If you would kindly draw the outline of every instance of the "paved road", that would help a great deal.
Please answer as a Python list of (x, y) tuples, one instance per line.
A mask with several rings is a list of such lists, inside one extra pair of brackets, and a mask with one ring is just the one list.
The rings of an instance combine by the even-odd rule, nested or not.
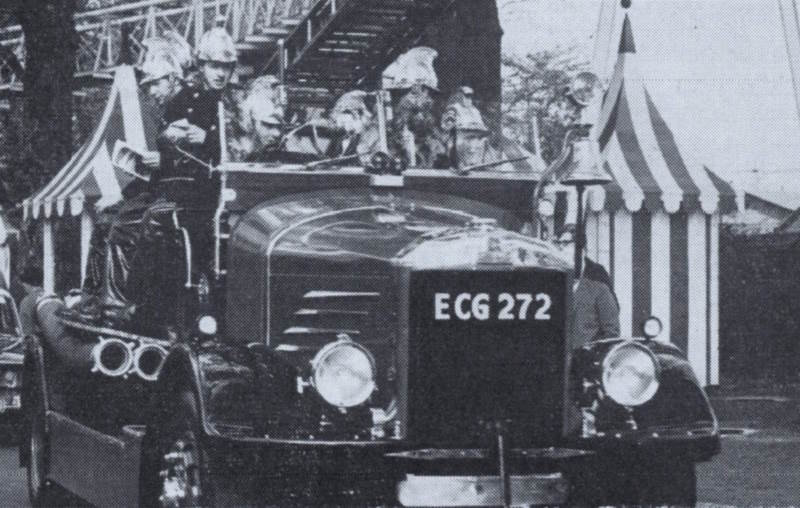
[(0, 506), (4, 507), (29, 507), (26, 488), (26, 474), (25, 470), (18, 467), (17, 453), (16, 448), (5, 446), (0, 450)]
[(800, 506), (800, 432), (771, 430), (758, 432), (748, 436), (724, 437), (722, 445), (722, 453), (709, 463), (698, 466), (698, 497), (700, 501), (733, 506)]
[[(698, 468), (699, 478), (699, 498), (704, 506), (800, 506), (800, 437), (800, 433), (765, 431), (742, 437), (725, 437), (723, 443), (723, 453), (712, 462), (702, 465)], [(0, 449), (0, 507), (29, 507), (26, 491), (25, 471), (17, 467), (16, 449), (6, 446)]]

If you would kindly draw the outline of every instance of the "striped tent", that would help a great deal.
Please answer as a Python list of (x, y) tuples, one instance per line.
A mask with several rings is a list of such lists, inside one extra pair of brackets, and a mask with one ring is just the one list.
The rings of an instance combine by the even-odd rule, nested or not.
[(116, 141), (124, 141), (138, 150), (156, 150), (155, 140), (157, 133), (156, 116), (144, 108), (150, 108), (149, 103), (141, 99), (133, 67), (121, 66), (114, 71), (114, 79), (106, 105), (99, 123), (88, 141), (81, 147), (51, 181), (35, 194), (23, 202), (24, 218), (43, 219), (44, 281), (46, 291), (54, 290), (54, 269), (55, 263), (52, 233), (52, 220), (68, 215), (81, 217), (81, 268), (85, 270), (94, 215), (93, 207), (99, 209), (118, 202), (122, 197), (122, 190), (136, 178), (114, 166), (111, 159)]
[(116, 140), (123, 140), (136, 148), (155, 150), (156, 125), (153, 120), (154, 116), (142, 112), (143, 102), (140, 98), (133, 67), (121, 66), (114, 72), (114, 80), (105, 109), (97, 127), (90, 138), (48, 184), (38, 192), (24, 201), (24, 214), (37, 220), (42, 214), (46, 219), (55, 214), (61, 216), (68, 212), (74, 216), (81, 214), (85, 204), (96, 204), (101, 207), (112, 204), (121, 198), (123, 188), (133, 180), (132, 176), (114, 167), (111, 162), (111, 156)]
[(658, 316), (664, 324), (664, 338), (683, 348), (701, 380), (708, 384), (718, 384), (718, 243), (720, 215), (736, 209), (735, 194), (731, 187), (680, 149), (670, 129), (636, 72), (634, 40), (630, 20), (625, 16), (617, 61), (594, 131), (600, 147), (602, 164), (615, 181), (602, 188), (592, 188), (587, 197), (587, 255), (605, 265), (612, 277), (621, 307), (620, 321), (623, 333), (641, 334), (640, 323), (650, 315)]

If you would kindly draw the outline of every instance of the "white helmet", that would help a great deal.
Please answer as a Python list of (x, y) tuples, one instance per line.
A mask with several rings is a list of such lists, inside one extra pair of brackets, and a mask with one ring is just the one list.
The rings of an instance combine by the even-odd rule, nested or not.
[(402, 54), (384, 70), (382, 77), (384, 89), (407, 89), (416, 85), (425, 86), (433, 90), (438, 90), (438, 79), (433, 66), (433, 61), (438, 55), (437, 51), (428, 47), (421, 46), (413, 48)]
[(201, 36), (197, 49), (197, 61), (208, 61), (234, 65), (237, 61), (237, 51), (234, 40), (224, 27), (225, 20), (225, 16), (219, 16), (215, 22), (215, 26)]
[(251, 121), (278, 126), (283, 125), (284, 110), (277, 102), (277, 95), (264, 89), (258, 89), (250, 93), (247, 98), (243, 101), (242, 108), (246, 114), (246, 118), (249, 118)]
[(191, 47), (183, 36), (173, 30), (168, 30), (161, 35), (145, 39), (142, 44), (146, 50), (144, 60), (152, 58), (152, 55), (162, 52), (167, 52), (180, 65), (184, 72), (191, 67), (193, 63)]
[(153, 54), (148, 53), (148, 56), (139, 69), (143, 72), (143, 76), (140, 81), (140, 85), (145, 85), (168, 76), (174, 76), (177, 78), (183, 78), (183, 70), (180, 64), (174, 58), (171, 54), (163, 51), (159, 51)]
[(342, 95), (336, 102), (331, 111), (331, 115), (341, 114), (347, 112), (357, 113), (360, 116), (370, 116), (370, 113), (365, 101), (368, 94), (366, 92), (359, 90), (352, 90)]
[(488, 130), (479, 111), (472, 102), (471, 94), (472, 90), (467, 87), (462, 87), (462, 89), (455, 93), (448, 102), (441, 119), (441, 128), (446, 131), (450, 131), (454, 127), (459, 130), (467, 130), (478, 131), (488, 133)]

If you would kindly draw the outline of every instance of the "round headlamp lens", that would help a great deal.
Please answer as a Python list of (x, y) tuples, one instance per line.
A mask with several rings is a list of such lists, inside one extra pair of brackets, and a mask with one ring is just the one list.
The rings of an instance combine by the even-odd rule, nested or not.
[(659, 386), (657, 361), (653, 355), (646, 347), (634, 342), (627, 342), (614, 347), (606, 356), (603, 362), (602, 382), (606, 394), (619, 404), (626, 406), (638, 406), (650, 400), (655, 394)]
[(346, 408), (360, 405), (368, 399), (374, 390), (375, 386), (375, 372), (374, 361), (366, 349), (348, 340), (331, 343), (321, 349), (312, 362), (313, 368), (313, 373), (312, 377), (314, 386), (323, 399), (334, 406)]

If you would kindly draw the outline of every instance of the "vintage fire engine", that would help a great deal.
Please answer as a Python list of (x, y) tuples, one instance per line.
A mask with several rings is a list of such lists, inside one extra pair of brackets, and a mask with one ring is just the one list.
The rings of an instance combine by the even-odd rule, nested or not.
[(535, 175), (487, 170), (458, 174), (444, 170), (409, 169), (401, 174), (374, 174), (362, 167), (314, 168), (294, 164), (223, 164), (220, 206), (215, 217), (214, 269), (206, 273), (192, 266), (192, 243), (177, 215), (143, 236), (139, 246), (151, 261), (140, 275), (149, 282), (133, 318), (124, 325), (84, 320), (55, 297), (38, 303), (42, 334), (27, 340), (23, 405), (28, 423), (19, 457), (27, 468), (32, 501), (45, 506), (64, 488), (100, 506), (359, 505), (456, 506), (529, 504), (692, 503), (695, 495), (695, 463), (711, 458), (720, 446), (716, 418), (682, 351), (656, 340), (658, 321), (649, 321), (645, 338), (622, 337), (586, 345), (570, 344), (569, 324), (573, 270), (549, 244), (519, 233), (536, 183)]

